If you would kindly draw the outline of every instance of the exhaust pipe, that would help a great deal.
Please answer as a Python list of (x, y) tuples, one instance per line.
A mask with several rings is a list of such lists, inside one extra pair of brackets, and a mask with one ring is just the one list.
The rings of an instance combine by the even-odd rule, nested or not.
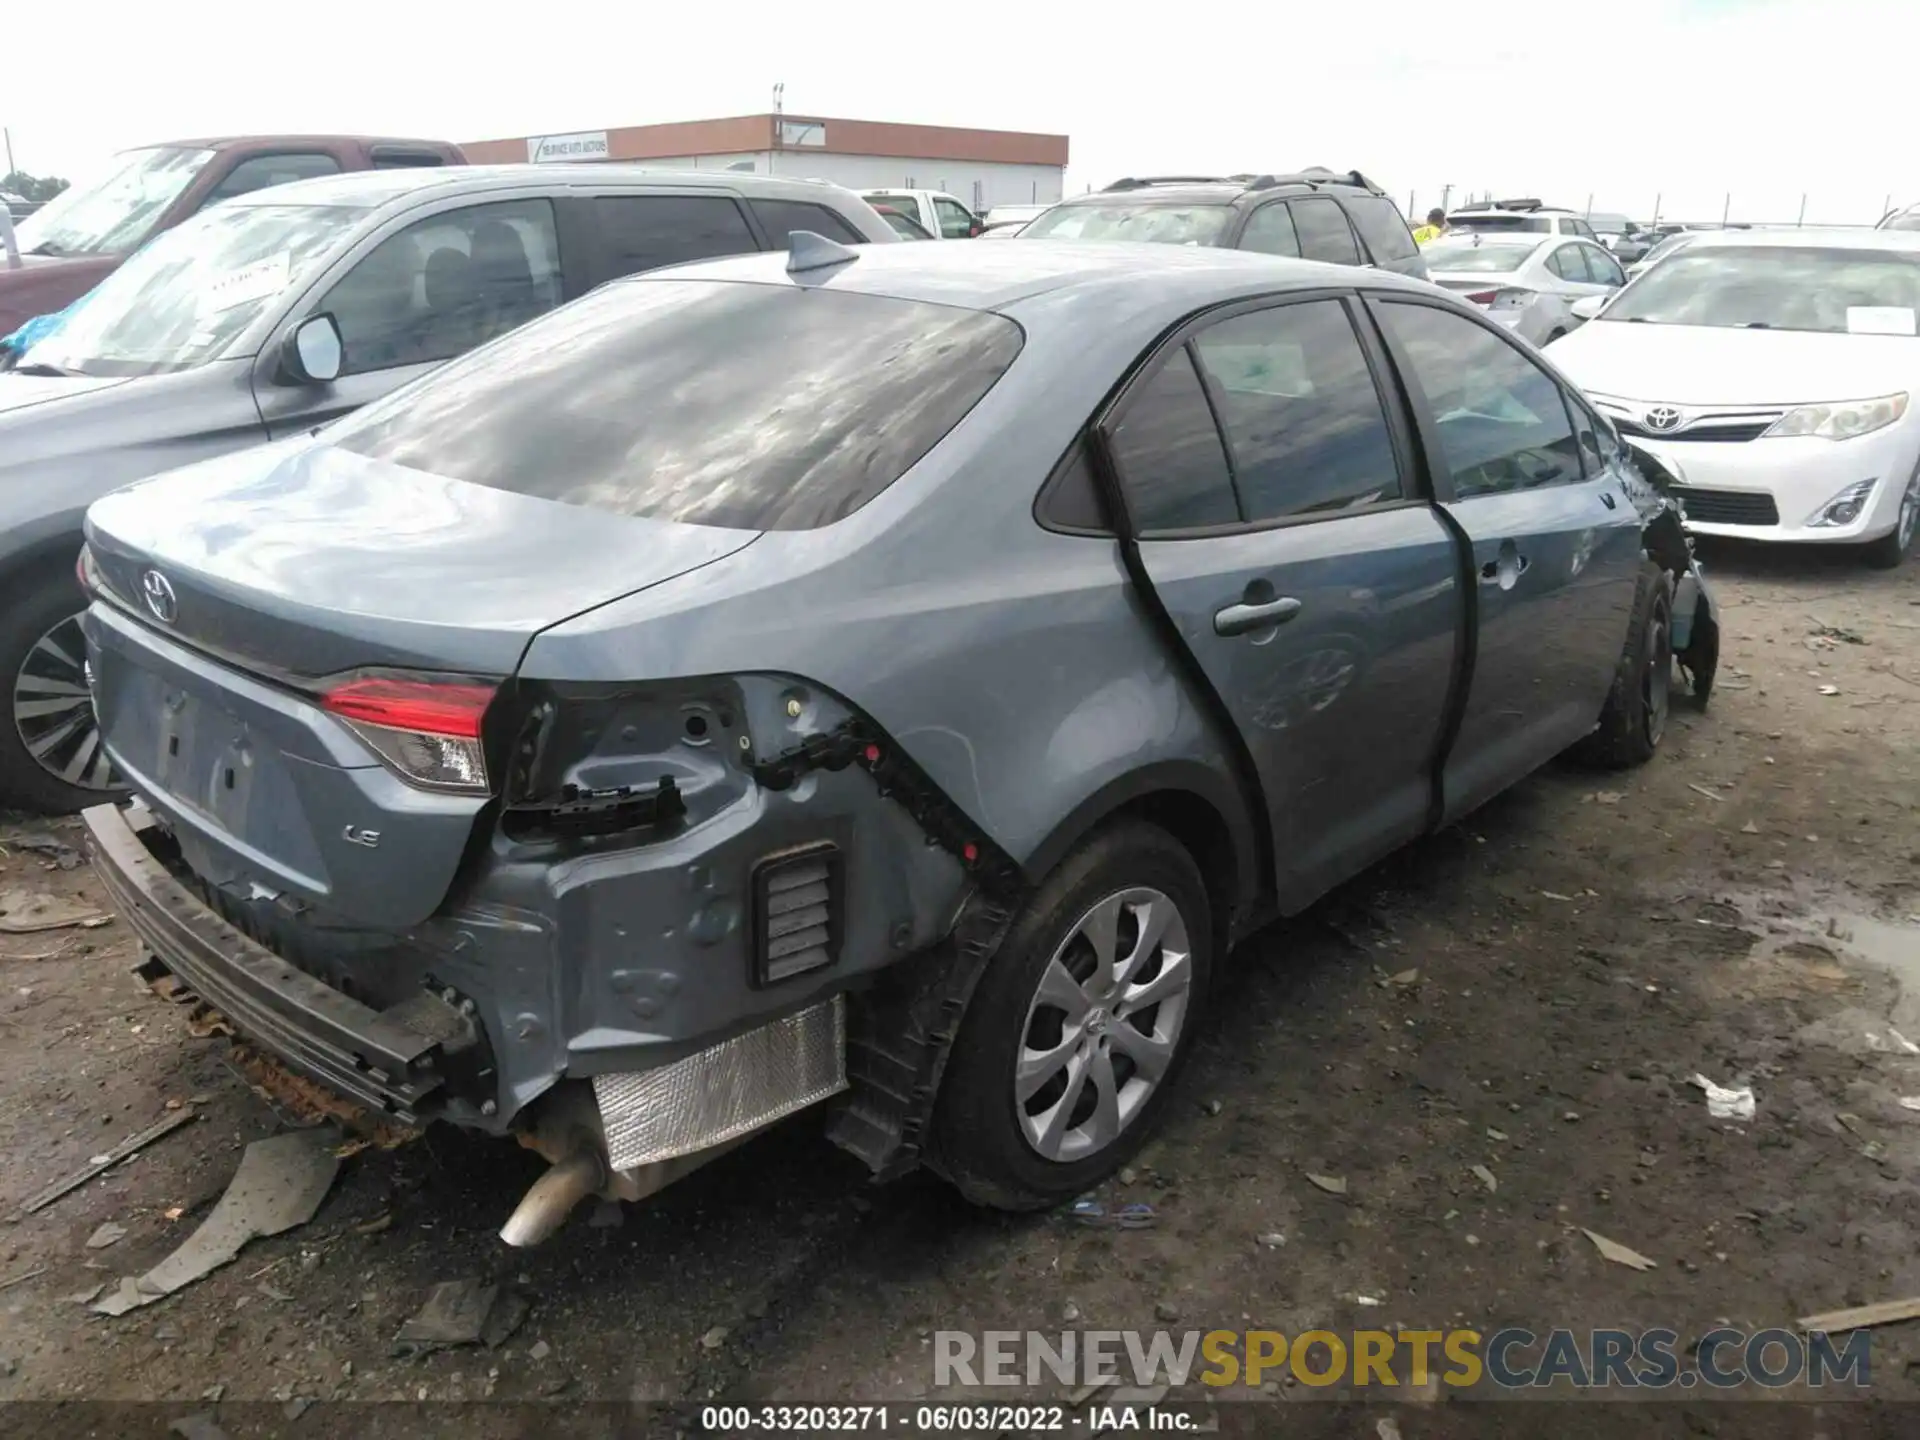
[(605, 1157), (594, 1149), (577, 1150), (551, 1168), (535, 1182), (516, 1207), (500, 1231), (502, 1241), (512, 1247), (525, 1248), (540, 1244), (556, 1231), (580, 1200), (605, 1188), (611, 1179)]

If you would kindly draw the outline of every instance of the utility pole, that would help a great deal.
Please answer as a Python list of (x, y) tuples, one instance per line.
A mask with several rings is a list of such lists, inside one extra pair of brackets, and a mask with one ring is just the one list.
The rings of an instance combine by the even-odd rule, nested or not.
[(1583, 218), (1590, 220), (1592, 209), (1593, 194), (1589, 193), (1587, 200)]
[(1805, 214), (1807, 203), (1807, 196), (1804, 192), (1801, 198), (1798, 216), (1796, 222), (1796, 228), (1803, 227)]
[(1450, 198), (1452, 190), (1454, 187), (1452, 183), (1443, 184), (1442, 191), (1441, 208), (1444, 212), (1450, 210)]
[(782, 147), (784, 134), (784, 81), (774, 84), (772, 92), (773, 110), (773, 123), (772, 150), (769, 156), (769, 174), (774, 173), (777, 165), (777, 154)]
[(1727, 192), (1723, 202), (1722, 229), (1726, 228), (1730, 213), (1730, 192)]
[(1657, 227), (1660, 220), (1662, 195), (1657, 192), (1655, 202), (1653, 209), (1653, 224)]
[(7, 174), (14, 173), (16, 168), (11, 147), (10, 130), (0, 127), (0, 137), (4, 137), (4, 145), (7, 163)]

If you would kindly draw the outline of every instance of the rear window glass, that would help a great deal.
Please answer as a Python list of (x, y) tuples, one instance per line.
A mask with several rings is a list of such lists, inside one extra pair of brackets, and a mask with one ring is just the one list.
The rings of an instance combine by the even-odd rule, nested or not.
[(745, 529), (807, 529), (832, 524), (866, 504), (930, 451), (1006, 371), (1024, 342), (1019, 326), (1000, 315), (926, 303), (800, 286), (660, 280), (606, 286), (339, 423), (327, 432), (333, 443), (357, 454), (494, 488), (631, 516)]
[(1448, 224), (1452, 229), (1540, 233), (1551, 233), (1552, 220), (1541, 216), (1498, 213), (1456, 214), (1449, 217)]
[(1403, 219), (1391, 200), (1373, 196), (1350, 196), (1346, 202), (1349, 213), (1376, 261), (1385, 262), (1409, 258), (1419, 252)]

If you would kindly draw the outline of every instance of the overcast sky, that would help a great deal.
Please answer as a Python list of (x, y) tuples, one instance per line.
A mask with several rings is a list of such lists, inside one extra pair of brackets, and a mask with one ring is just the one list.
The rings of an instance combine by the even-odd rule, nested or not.
[(77, 178), (117, 148), (197, 134), (362, 130), (460, 141), (768, 111), (772, 84), (784, 81), (789, 113), (1068, 133), (1070, 193), (1127, 173), (1214, 172), (1322, 165), (1368, 171), (1403, 203), (1438, 204), (1441, 188), (1541, 196), (1557, 204), (1637, 214), (1716, 220), (1730, 191), (1733, 219), (1793, 220), (1806, 192), (1808, 221), (1871, 223), (1889, 191), (1898, 203), (1920, 200), (1912, 100), (1920, 0), (1376, 0), (1304, 5), (1243, 0), (1111, 0), (1104, 6), (987, 0), (866, 6), (842, 0), (637, 5), (606, 0), (428, 5), (421, 0), (331, 0), (312, 6), (189, 0), (122, 9), (8, 2), (0, 112), (20, 168)]

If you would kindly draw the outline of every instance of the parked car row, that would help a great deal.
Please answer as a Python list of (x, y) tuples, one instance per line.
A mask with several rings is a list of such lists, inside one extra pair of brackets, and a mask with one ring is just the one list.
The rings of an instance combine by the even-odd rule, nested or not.
[(458, 147), (439, 141), (353, 136), (291, 135), (214, 138), (145, 147), (123, 152), (95, 179), (69, 188), (16, 226), (24, 266), (18, 270), (0, 269), (0, 340), (31, 319), (59, 311), (86, 293), (147, 240), (217, 202), (293, 180), (350, 171), (462, 164), (465, 158)]
[[(88, 429), (146, 438), (162, 410), (257, 406), (275, 443), (209, 458), (98, 498), (86, 514), (84, 675), (48, 697), (95, 700), (99, 752), (137, 798), (85, 813), (94, 860), (158, 982), (206, 1001), (282, 1065), (400, 1125), (440, 1121), (522, 1139), (555, 1161), (501, 1232), (533, 1244), (588, 1193), (637, 1198), (795, 1109), (830, 1099), (829, 1135), (885, 1177), (926, 1161), (978, 1202), (1019, 1210), (1056, 1204), (1112, 1176), (1163, 1114), (1234, 941), (1413, 838), (1450, 824), (1569, 747), (1600, 766), (1642, 763), (1663, 741), (1678, 667), (1705, 702), (1720, 625), (1674, 508), (1644, 482), (1614, 426), (1540, 353), (1480, 308), (1419, 277), (1258, 252), (1247, 231), (1369, 246), (1383, 223), (1369, 187), (1312, 179), (1146, 183), (1052, 209), (1101, 234), (1178, 225), (1213, 244), (1044, 239), (986, 247), (896, 244), (878, 216), (840, 211), (827, 191), (735, 176), (641, 180), (545, 169), (311, 180), (206, 212), (132, 259), (85, 308), (54, 359), (0, 383), (87, 388), (73, 404), (127, 407)], [(737, 227), (733, 249), (780, 249), (604, 280)]]

